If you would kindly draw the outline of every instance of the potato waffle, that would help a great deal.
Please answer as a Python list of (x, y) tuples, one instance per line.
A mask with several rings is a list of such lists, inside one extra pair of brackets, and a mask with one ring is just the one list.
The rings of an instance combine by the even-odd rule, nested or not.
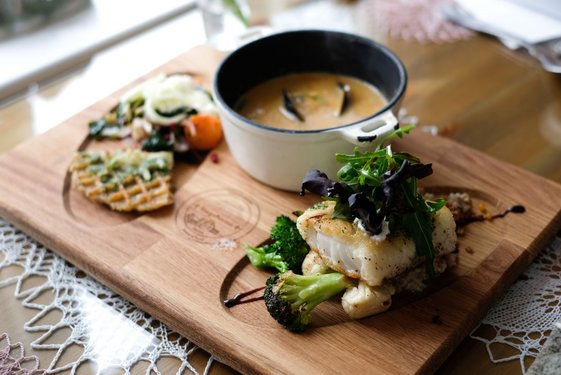
[(114, 152), (77, 152), (69, 168), (72, 174), (72, 185), (92, 200), (105, 204), (117, 211), (131, 211), (144, 212), (154, 210), (173, 203), (173, 194), (171, 190), (171, 169), (173, 165), (173, 155), (169, 152), (145, 152), (138, 150), (125, 150)]

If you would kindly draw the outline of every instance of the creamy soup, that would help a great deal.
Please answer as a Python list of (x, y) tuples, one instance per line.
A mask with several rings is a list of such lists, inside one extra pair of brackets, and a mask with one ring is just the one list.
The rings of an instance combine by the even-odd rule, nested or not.
[(356, 122), (372, 115), (385, 106), (387, 101), (373, 85), (350, 76), (315, 72), (284, 75), (264, 82), (248, 90), (239, 100), (236, 107), (240, 114), (260, 124), (276, 128), (296, 130), (311, 130), (331, 128)]

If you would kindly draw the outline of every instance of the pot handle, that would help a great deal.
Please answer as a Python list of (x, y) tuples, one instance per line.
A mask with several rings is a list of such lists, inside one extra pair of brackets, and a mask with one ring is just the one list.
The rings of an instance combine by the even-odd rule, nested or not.
[(360, 146), (365, 146), (375, 144), (383, 139), (392, 132), (399, 128), (399, 121), (390, 109), (368, 121), (349, 127), (341, 129), (340, 134), (342, 138), (353, 144)]

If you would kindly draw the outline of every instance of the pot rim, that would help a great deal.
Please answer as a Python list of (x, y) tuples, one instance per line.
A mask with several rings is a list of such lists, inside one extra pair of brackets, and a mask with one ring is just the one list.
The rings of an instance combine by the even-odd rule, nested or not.
[[(370, 39), (354, 34), (336, 31), (315, 29), (299, 30), (281, 32), (269, 35), (242, 46), (231, 53), (221, 62), (215, 74), (213, 82), (213, 91), (217, 104), (233, 116), (245, 124), (270, 132), (288, 134), (314, 134), (334, 131), (360, 125), (367, 121), (374, 120), (380, 115), (394, 108), (400, 101), (404, 95), (406, 90), (408, 79), (406, 71), (404, 66), (400, 59), (390, 50), (386, 47)], [(304, 130), (275, 128), (261, 124), (241, 115), (226, 103), (218, 89), (218, 78), (224, 67), (233, 57), (238, 55), (256, 44), (264, 43), (279, 36), (288, 34), (326, 34), (344, 36), (355, 40), (380, 50), (394, 62), (398, 70), (400, 81), (397, 93), (390, 99), (384, 107), (366, 118), (347, 124), (335, 127), (322, 129)]]

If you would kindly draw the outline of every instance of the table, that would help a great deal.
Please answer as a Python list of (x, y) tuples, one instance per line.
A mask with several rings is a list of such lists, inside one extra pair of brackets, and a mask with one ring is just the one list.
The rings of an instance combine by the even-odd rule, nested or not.
[[(389, 46), (403, 60), (409, 75), (409, 84), (403, 106), (412, 114), (418, 116), (422, 125), (435, 125), (440, 132), (466, 145), (561, 183), (561, 77), (543, 71), (538, 63), (528, 56), (507, 49), (493, 38), (478, 36), (470, 40), (448, 44), (424, 45), (388, 39), (368, 24), (361, 14), (357, 12), (357, 24), (362, 32)], [(43, 116), (57, 108), (67, 116), (109, 93), (142, 73), (138, 71), (123, 74), (117, 82), (103, 79), (104, 73), (119, 53), (114, 50), (101, 57), (106, 59), (107, 63), (83, 68), (58, 83), (0, 109), (0, 152), (4, 152), (16, 144), (64, 120), (51, 115), (51, 122), (45, 122)], [(470, 374), (474, 372), (500, 374), (520, 373), (519, 365), (515, 362), (495, 366), (489, 360), (483, 344), (467, 338), (440, 369), (439, 373)], [(10, 332), (20, 330), (29, 314), (21, 311), (19, 304), (9, 294), (14, 292), (4, 287), (0, 292), (0, 326)], [(81, 79), (91, 85), (92, 94), (81, 102), (64, 93), (66, 89)], [(202, 41), (201, 26), (191, 14), (190, 25), (181, 31), (187, 34), (199, 29), (181, 48), (185, 49)], [(215, 372), (230, 373), (229, 368), (217, 367)], [(54, 97), (53, 104), (46, 104), (44, 98)], [(97, 80), (103, 80), (108, 86), (97, 85)], [(86, 91), (90, 90), (90, 86), (82, 87)]]

